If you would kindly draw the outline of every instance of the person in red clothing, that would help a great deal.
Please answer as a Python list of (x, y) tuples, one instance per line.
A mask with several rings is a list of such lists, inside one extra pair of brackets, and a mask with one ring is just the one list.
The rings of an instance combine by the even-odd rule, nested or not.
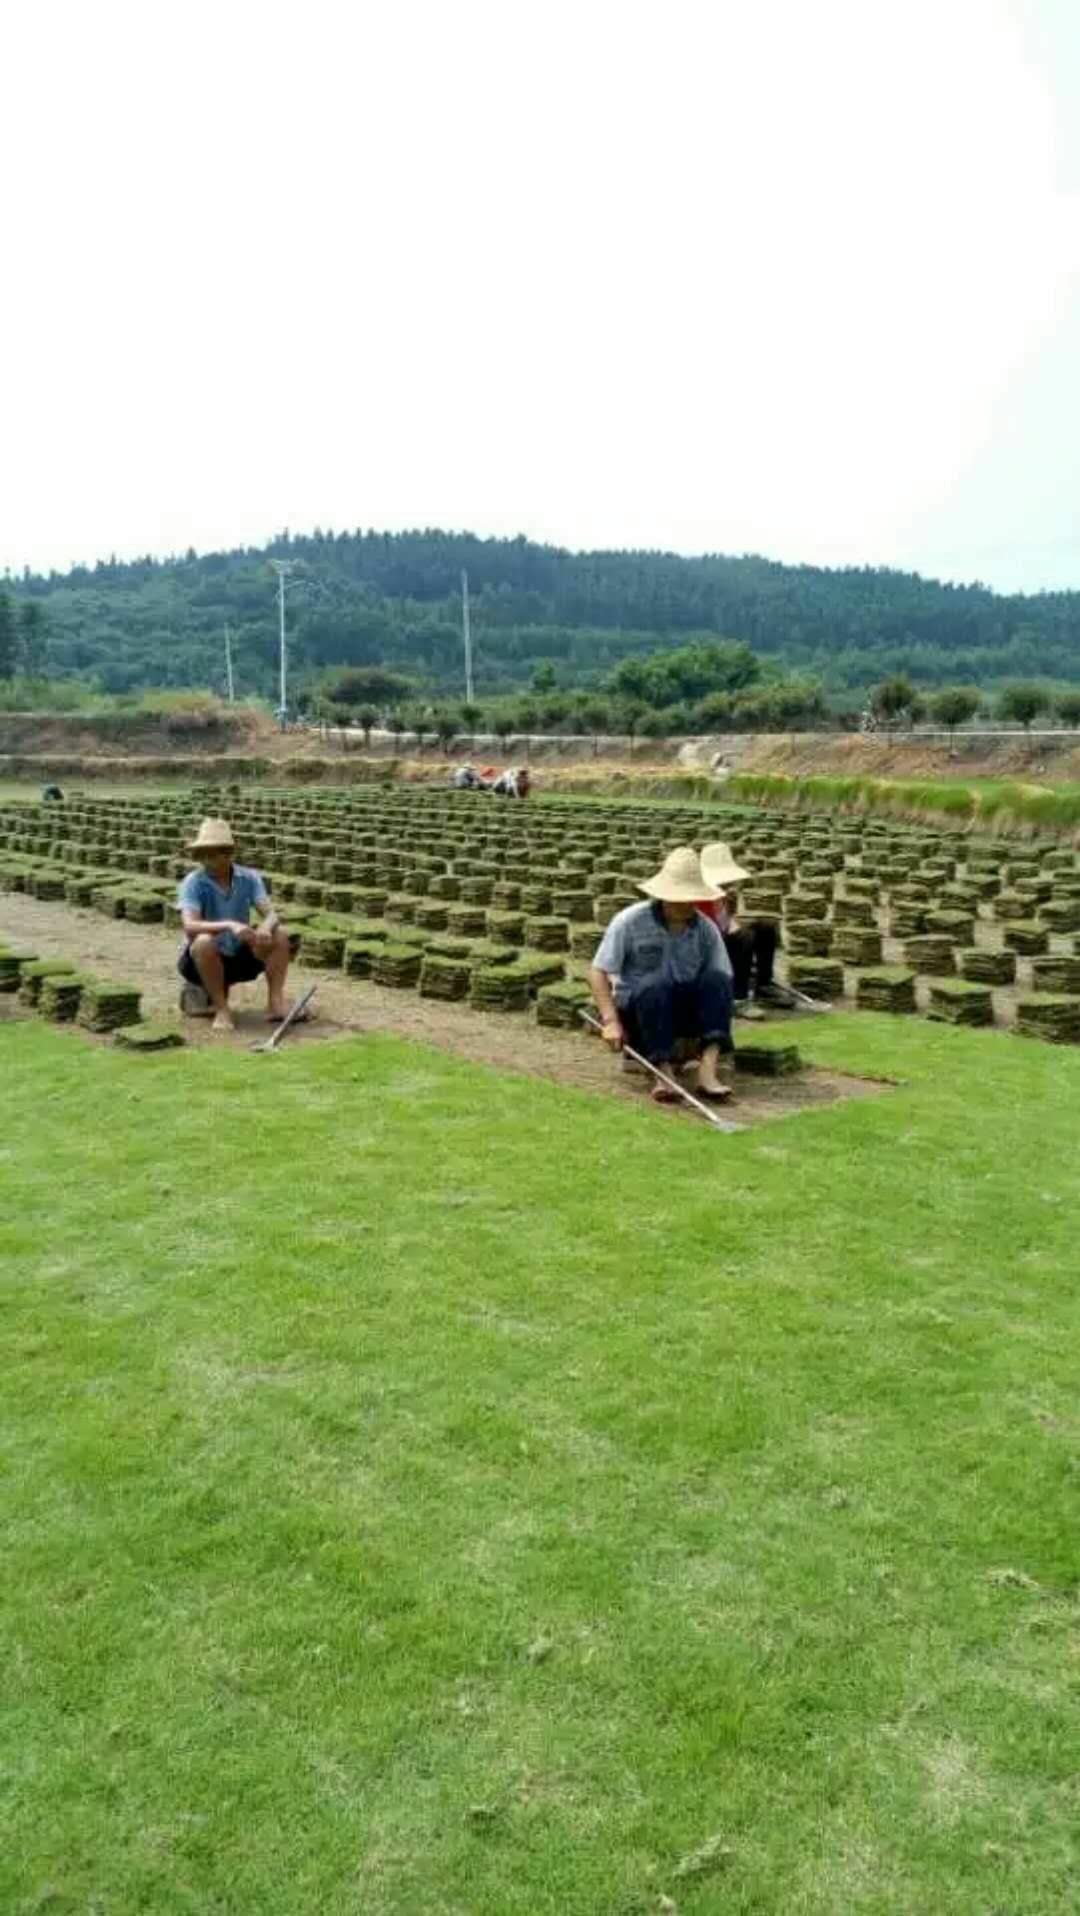
[(752, 986), (754, 1002), (789, 1007), (795, 1002), (786, 989), (775, 981), (774, 972), (778, 938), (776, 927), (766, 921), (744, 926), (738, 922), (737, 885), (751, 875), (738, 864), (726, 843), (718, 841), (702, 848), (701, 856), (702, 871), (707, 883), (722, 894), (719, 900), (699, 902), (698, 909), (715, 923), (723, 938), (732, 965), (734, 998), (737, 1009), (749, 1000)]

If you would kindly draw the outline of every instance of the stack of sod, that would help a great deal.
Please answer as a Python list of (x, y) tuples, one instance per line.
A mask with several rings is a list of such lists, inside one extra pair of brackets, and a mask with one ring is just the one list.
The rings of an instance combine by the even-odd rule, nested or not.
[(80, 874), (72, 874), (65, 880), (65, 897), (67, 902), (78, 907), (88, 907), (92, 904), (94, 892), (99, 882), (98, 878)]
[(415, 914), (415, 921), (418, 928), (439, 932), (446, 930), (448, 921), (447, 904), (442, 900), (427, 898), (418, 902)]
[(125, 904), (122, 891), (118, 889), (115, 882), (107, 884), (98, 884), (92, 892), (92, 903), (94, 908), (107, 917), (122, 918), (125, 913)]
[(41, 870), (29, 879), (28, 888), (37, 899), (44, 901), (52, 901), (64, 899), (66, 895), (66, 880), (61, 872)]
[(549, 914), (551, 910), (551, 890), (546, 887), (530, 884), (521, 886), (520, 903), (521, 908), (526, 914), (533, 915)]
[(989, 987), (960, 978), (930, 979), (928, 1015), (932, 1020), (971, 1026), (986, 1026), (994, 1023), (992, 992)]
[(537, 993), (536, 1002), (537, 1023), (545, 1027), (569, 1029), (585, 1029), (578, 1012), (591, 1004), (591, 996), (586, 985), (578, 979), (569, 979), (542, 986)]
[(817, 959), (824, 958), (830, 949), (832, 938), (832, 929), (827, 923), (814, 919), (788, 919), (784, 927), (784, 947), (790, 954)]
[(375, 959), (385, 946), (385, 937), (375, 938), (365, 937), (350, 940), (345, 944), (343, 958), (344, 971), (351, 977), (370, 977)]
[(0, 947), (0, 994), (8, 994), (18, 992), (21, 967), (35, 962), (37, 954), (21, 953)]
[(924, 906), (902, 902), (891, 907), (887, 923), (888, 932), (892, 937), (903, 940), (922, 934), (927, 930), (927, 912)]
[(469, 997), (472, 1004), (479, 1009), (507, 1012), (525, 1010), (530, 1002), (529, 978), (518, 971), (515, 965), (480, 965), (472, 971)]
[(961, 945), (967, 946), (973, 941), (975, 920), (971, 913), (947, 909), (930, 911), (926, 916), (927, 932), (945, 934), (954, 946)]
[(442, 956), (429, 950), (422, 958), (419, 980), (419, 989), (422, 996), (444, 1000), (460, 1000), (468, 995), (471, 978), (471, 966), (467, 959)]
[(939, 934), (927, 934), (905, 940), (902, 949), (902, 962), (922, 975), (951, 975), (956, 971), (952, 938)]
[(113, 1044), (142, 1053), (148, 1053), (181, 1046), (186, 1043), (186, 1039), (178, 1028), (161, 1021), (150, 1022), (116, 1030), (113, 1036)]
[(525, 928), (527, 943), (538, 951), (566, 951), (569, 947), (569, 934), (567, 922), (562, 918), (544, 915), (527, 917)]
[(592, 894), (587, 890), (569, 887), (565, 888), (556, 886), (552, 891), (551, 900), (552, 912), (555, 916), (571, 921), (591, 921), (593, 909)]
[(842, 965), (834, 959), (815, 957), (790, 957), (787, 968), (787, 974), (790, 985), (810, 997), (825, 1001), (842, 996), (844, 989), (844, 975)]
[(502, 882), (494, 884), (492, 894), (492, 905), (498, 909), (515, 912), (519, 910), (521, 905), (521, 888), (518, 883)]
[(884, 966), (861, 973), (856, 982), (855, 1002), (858, 1008), (893, 1013), (910, 1013), (916, 1010), (915, 972), (896, 966)]
[(843, 897), (833, 900), (833, 922), (836, 927), (873, 927), (876, 923), (873, 904), (866, 898)]
[(1052, 954), (1033, 958), (1031, 967), (1032, 979), (1036, 992), (1061, 993), (1067, 994), (1080, 993), (1080, 957), (1068, 954)]
[(1018, 999), (1016, 1029), (1019, 1034), (1038, 1038), (1055, 1043), (1080, 1043), (1080, 996), (1039, 992)]
[(56, 1022), (73, 1022), (77, 1016), (82, 993), (89, 980), (73, 972), (61, 972), (41, 979), (37, 1008), (41, 1016)]
[(575, 924), (570, 927), (569, 951), (573, 958), (591, 963), (599, 942), (598, 928), (593, 924)]
[(303, 928), (300, 947), (304, 965), (318, 968), (341, 969), (343, 963), (346, 940), (344, 933), (318, 925), (314, 925)]
[(514, 956), (512, 967), (515, 976), (526, 979), (531, 995), (535, 995), (540, 988), (548, 984), (557, 982), (563, 978), (565, 973), (565, 962), (557, 956), (545, 956), (533, 951), (526, 951)]
[(793, 1044), (774, 1044), (756, 1043), (752, 1041), (741, 1042), (734, 1053), (734, 1061), (737, 1071), (763, 1076), (775, 1076), (790, 1075), (799, 1071), (803, 1065), (798, 1048)]
[(784, 914), (786, 919), (799, 921), (814, 920), (822, 920), (827, 916), (829, 901), (828, 894), (822, 889), (800, 889), (788, 893), (784, 900)]
[(460, 896), (463, 902), (485, 906), (491, 904), (494, 885), (490, 878), (482, 876), (462, 877), (460, 888)]
[(880, 932), (851, 925), (841, 924), (835, 928), (831, 943), (831, 953), (843, 963), (858, 966), (880, 966), (882, 959), (882, 940)]
[(160, 924), (163, 919), (163, 900), (158, 895), (142, 889), (128, 888), (123, 891), (124, 916), (127, 921), (139, 924)]
[[(432, 955), (453, 959), (474, 959), (476, 947), (473, 941), (455, 936), (436, 936), (427, 943), (426, 951)], [(512, 955), (508, 950), (506, 956)]]
[(57, 975), (74, 975), (75, 967), (70, 961), (58, 959), (44, 959), (25, 962), (20, 966), (18, 994), (20, 1003), (30, 1008), (37, 1008), (41, 986), (45, 978)]
[(959, 951), (958, 958), (961, 976), (968, 981), (988, 985), (1000, 986), (1013, 984), (1016, 974), (1016, 954), (1011, 951), (989, 951), (974, 947)]
[(782, 892), (760, 886), (747, 888), (741, 897), (741, 905), (745, 916), (759, 920), (764, 917), (771, 917), (780, 913), (783, 901)]
[(1021, 956), (1033, 956), (1046, 954), (1049, 944), (1049, 934), (1045, 927), (1032, 920), (1015, 920), (1003, 924), (1002, 937), (1004, 947)]
[(465, 937), (483, 937), (487, 927), (487, 914), (483, 907), (476, 904), (463, 903), (449, 906), (447, 917), (448, 927), (452, 932)]
[(1039, 920), (1051, 930), (1058, 932), (1070, 932), (1080, 929), (1080, 899), (1059, 896), (1050, 899), (1039, 906)]
[(519, 911), (494, 908), (488, 910), (486, 917), (487, 930), (492, 938), (515, 946), (523, 944), (525, 933), (525, 922), (523, 914)]
[(461, 881), (457, 874), (445, 873), (434, 876), (430, 882), (429, 889), (431, 896), (446, 901), (455, 901), (460, 897)]
[(376, 983), (397, 988), (414, 988), (418, 982), (423, 958), (423, 952), (415, 946), (402, 943), (387, 943), (378, 949), (372, 964), (371, 976)]
[(412, 924), (415, 918), (416, 900), (408, 895), (398, 893), (389, 896), (384, 909), (386, 919), (396, 924)]
[(110, 1032), (122, 1027), (137, 1024), (141, 1020), (140, 993), (135, 987), (92, 979), (86, 981), (81, 995), (77, 1021), (81, 1027), (96, 1033)]

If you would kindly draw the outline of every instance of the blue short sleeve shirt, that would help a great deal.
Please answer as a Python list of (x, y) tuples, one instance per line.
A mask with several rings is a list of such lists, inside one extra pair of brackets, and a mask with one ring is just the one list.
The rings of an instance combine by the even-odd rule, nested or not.
[[(223, 889), (202, 866), (190, 871), (181, 882), (178, 891), (178, 904), (181, 910), (190, 911), (211, 922), (229, 919), (248, 925), (252, 908), (268, 906), (270, 901), (263, 878), (257, 870), (239, 865), (232, 865), (228, 887)], [(223, 955), (233, 955), (239, 948), (239, 942), (234, 933), (223, 932), (216, 935), (216, 944)]]

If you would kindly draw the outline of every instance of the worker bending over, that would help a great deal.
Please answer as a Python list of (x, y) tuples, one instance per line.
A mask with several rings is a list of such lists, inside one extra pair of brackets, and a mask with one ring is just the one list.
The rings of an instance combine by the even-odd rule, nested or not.
[[(622, 909), (610, 922), (593, 959), (590, 981), (607, 1044), (618, 1051), (626, 1042), (654, 1065), (671, 1067), (681, 1041), (699, 1045), (698, 1090), (704, 1097), (722, 1101), (732, 1093), (717, 1075), (719, 1056), (733, 1052), (731, 1036), (732, 998), (731, 963), (718, 929), (696, 909), (701, 899), (716, 900), (720, 896), (703, 878), (700, 857), (691, 847), (673, 850), (658, 873), (639, 885), (647, 900)], [(651, 1095), (658, 1100), (671, 1099), (675, 1094), (658, 1082)]]
[(721, 934), (732, 968), (733, 992), (736, 1012), (750, 999), (752, 987), (754, 1002), (790, 1007), (795, 1003), (791, 993), (773, 978), (778, 941), (777, 929), (772, 923), (759, 921), (745, 926), (738, 921), (737, 885), (752, 875), (738, 864), (726, 842), (716, 842), (703, 847), (701, 854), (702, 873), (714, 896), (699, 902), (699, 910), (716, 925)]
[[(235, 1030), (228, 999), (231, 986), (266, 976), (269, 1021), (281, 1022), (287, 1014), (284, 993), (290, 953), (287, 933), (277, 917), (260, 872), (232, 862), (235, 845), (231, 828), (224, 819), (206, 818), (188, 849), (200, 862), (181, 882), (178, 897), (184, 936), (177, 967), (185, 984), (180, 1007), (190, 1015), (212, 1010), (214, 1031)], [(252, 909), (262, 922), (256, 929), (249, 924)]]

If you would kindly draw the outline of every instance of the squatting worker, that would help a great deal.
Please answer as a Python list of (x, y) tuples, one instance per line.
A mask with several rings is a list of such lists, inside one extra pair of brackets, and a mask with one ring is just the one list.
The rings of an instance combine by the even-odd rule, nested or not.
[[(200, 862), (180, 883), (178, 898), (184, 937), (177, 968), (187, 987), (201, 987), (209, 1000), (215, 1030), (227, 1031), (235, 1028), (227, 1000), (232, 985), (249, 982), (265, 974), (269, 1019), (278, 1023), (287, 1015), (284, 994), (289, 958), (288, 936), (276, 915), (259, 871), (232, 862), (235, 845), (230, 825), (221, 818), (206, 818), (188, 849)], [(262, 922), (256, 929), (249, 924), (252, 909)], [(185, 1011), (194, 1009), (183, 992), (180, 1003)]]
[[(691, 847), (673, 850), (658, 873), (639, 885), (647, 900), (622, 909), (611, 921), (596, 952), (590, 974), (593, 995), (602, 1020), (604, 1040), (615, 1050), (628, 1043), (654, 1065), (670, 1067), (679, 1041), (695, 1041), (701, 1048), (697, 1090), (707, 1098), (724, 1099), (732, 1094), (716, 1075), (720, 1053), (731, 1054), (732, 968), (720, 932), (697, 908), (700, 901), (719, 896), (704, 880), (699, 856)], [(652, 1095), (662, 1100), (674, 1095), (657, 1083)]]
[(750, 998), (752, 984), (754, 1001), (791, 1007), (792, 995), (773, 978), (779, 936), (776, 927), (766, 921), (743, 926), (739, 923), (737, 886), (751, 875), (737, 863), (728, 844), (719, 841), (703, 847), (701, 854), (702, 873), (714, 896), (699, 901), (699, 910), (716, 925), (722, 936), (731, 965), (736, 1010)]

